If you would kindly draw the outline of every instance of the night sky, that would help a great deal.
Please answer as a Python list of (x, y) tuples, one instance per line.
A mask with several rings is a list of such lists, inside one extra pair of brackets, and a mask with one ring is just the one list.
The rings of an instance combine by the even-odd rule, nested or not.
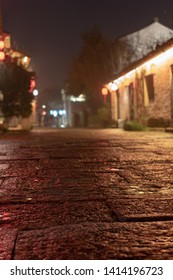
[(137, 0), (123, 0), (119, 1), (115, 0), (2, 0), (3, 12), (3, 29), (11, 34), (13, 45), (20, 50), (29, 54), (32, 58), (33, 65), (38, 77), (38, 87), (40, 91), (48, 87), (63, 87), (64, 81), (67, 77), (68, 67), (73, 57), (77, 55), (79, 51), (81, 42), (80, 34), (91, 30), (94, 25), (99, 26), (102, 32), (109, 37), (114, 38), (144, 27), (153, 20), (154, 17), (159, 17), (160, 22), (172, 28), (173, 28), (173, 0), (147, 0), (143, 1)]

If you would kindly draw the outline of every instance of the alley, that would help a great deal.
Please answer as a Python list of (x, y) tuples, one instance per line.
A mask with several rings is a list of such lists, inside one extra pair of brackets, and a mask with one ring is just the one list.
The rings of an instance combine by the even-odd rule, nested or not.
[(0, 134), (0, 260), (11, 260), (28, 259), (39, 260), (45, 259), (72, 260), (91, 259), (95, 260), (106, 259), (172, 259), (173, 253), (173, 148), (173, 134), (162, 132), (127, 132), (117, 129), (39, 129), (26, 133), (12, 133)]

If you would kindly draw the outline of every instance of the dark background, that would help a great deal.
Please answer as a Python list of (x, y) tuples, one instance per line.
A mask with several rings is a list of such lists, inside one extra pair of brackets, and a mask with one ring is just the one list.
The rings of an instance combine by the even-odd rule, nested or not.
[(38, 88), (41, 91), (48, 87), (63, 87), (64, 81), (67, 77), (67, 73), (69, 65), (73, 57), (78, 54), (81, 42), (80, 38), (80, 34), (91, 30), (94, 25), (98, 25), (103, 33), (109, 37), (114, 38), (144, 27), (152, 21), (154, 17), (159, 17), (160, 22), (173, 29), (173, 4), (172, 0), (147, 0), (143, 1), (135, 0), (126, 1), (108, 0), (27, 0), (2, 0), (3, 16), (3, 24), (4, 30), (11, 33), (13, 45), (20, 50), (29, 54), (32, 58), (32, 63), (38, 77)]

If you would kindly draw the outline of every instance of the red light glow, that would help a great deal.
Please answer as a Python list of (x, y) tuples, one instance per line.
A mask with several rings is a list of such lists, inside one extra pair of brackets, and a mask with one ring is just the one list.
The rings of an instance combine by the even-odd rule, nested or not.
[(5, 53), (2, 51), (0, 51), (0, 61), (3, 61), (5, 58)]
[(108, 89), (106, 88), (102, 88), (102, 95), (105, 95), (105, 97), (108, 93)]

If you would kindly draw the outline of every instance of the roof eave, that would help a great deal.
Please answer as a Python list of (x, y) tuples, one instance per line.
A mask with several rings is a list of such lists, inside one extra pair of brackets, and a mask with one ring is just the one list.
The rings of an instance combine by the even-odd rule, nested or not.
[(115, 80), (125, 75), (129, 72), (136, 69), (137, 68), (141, 66), (148, 61), (159, 55), (164, 52), (172, 48), (173, 48), (173, 38), (171, 39), (162, 45), (157, 47), (156, 50), (153, 51), (144, 57), (135, 62), (126, 68), (124, 69), (113, 78)]

